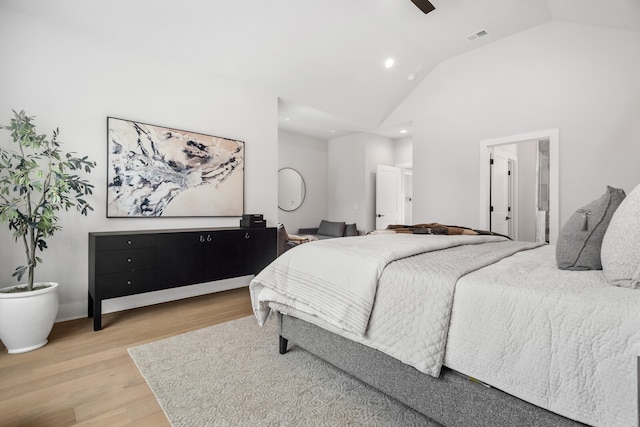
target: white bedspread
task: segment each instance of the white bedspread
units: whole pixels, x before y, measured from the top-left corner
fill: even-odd
[[[337,239],[328,239],[304,244],[284,253],[252,280],[250,286],[254,310],[261,326],[268,317],[270,310],[268,303],[259,301],[257,296],[264,287],[296,301],[299,309],[316,316],[340,329],[361,335],[365,333],[375,298],[378,281],[384,269],[390,262],[422,253],[463,245],[470,245],[507,240],[498,236],[383,234]]]
[[[444,364],[450,368],[476,378],[522,399],[578,421],[597,426],[637,426],[637,358],[640,354],[640,290],[621,288],[607,284],[601,271],[561,271],[555,264],[555,246],[547,246],[518,254],[467,275],[457,283]]]
[[[525,242],[514,242],[491,236],[434,236],[412,235],[380,235],[364,237],[353,243],[359,246],[363,241],[383,243],[392,248],[402,242],[416,242],[411,247],[422,246],[422,253],[391,262],[381,271],[379,280],[371,284],[376,303],[371,313],[366,316],[369,326],[364,335],[349,328],[344,328],[342,319],[330,317],[324,309],[317,309],[325,304],[338,306],[350,302],[340,300],[347,288],[341,294],[333,291],[321,297],[316,296],[324,289],[313,289],[318,280],[317,275],[303,281],[296,281],[297,275],[290,276],[280,272],[280,267],[269,266],[256,281],[252,281],[250,287],[255,313],[264,319],[270,308],[288,314],[292,314],[359,342],[380,350],[432,376],[439,376],[443,361],[455,285],[458,278],[469,272],[495,262],[518,251],[534,247],[540,244]],[[326,261],[322,267],[339,276],[339,267]],[[356,265],[349,264],[342,274],[357,274]],[[332,254],[338,257],[342,254],[333,248]],[[427,250],[447,246],[448,250]],[[459,245],[462,240],[476,244]],[[353,256],[357,256],[356,246],[352,246]],[[383,246],[376,249],[383,254],[386,252]],[[299,252],[294,259],[308,254]]]

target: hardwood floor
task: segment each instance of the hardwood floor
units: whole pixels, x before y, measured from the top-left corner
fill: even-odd
[[[0,426],[168,426],[169,424],[155,398],[127,352],[126,348],[246,316],[252,314],[248,287],[103,315],[103,330],[94,333],[91,319],[85,318],[55,324],[46,346],[33,352],[9,356],[4,349],[0,356]]]

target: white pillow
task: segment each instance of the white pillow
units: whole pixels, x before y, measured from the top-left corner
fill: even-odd
[[[601,249],[601,262],[606,280],[613,285],[630,288],[640,288],[640,185],[637,185],[634,189],[622,202],[614,214],[604,236]]]

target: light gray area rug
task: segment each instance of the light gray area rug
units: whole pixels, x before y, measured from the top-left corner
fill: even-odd
[[[129,353],[152,390],[170,422],[174,426],[424,426],[435,425],[418,413],[294,345],[285,356],[278,353],[277,323],[275,318],[270,319],[264,327],[259,327],[254,316],[243,318],[139,346],[129,348]]]

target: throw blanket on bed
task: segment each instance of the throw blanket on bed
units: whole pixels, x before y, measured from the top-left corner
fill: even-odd
[[[375,296],[378,280],[387,264],[393,261],[421,253],[467,244],[477,244],[493,241],[500,241],[504,238],[492,236],[429,236],[385,234],[335,239],[328,239],[304,244],[280,256],[250,282],[250,289],[253,296],[263,287],[267,287],[308,306],[313,314],[342,329],[361,335],[365,334]],[[259,303],[254,299],[254,311],[260,324],[264,323],[270,312],[268,305]]]
[[[294,300],[312,314],[341,329],[360,335],[365,334],[375,297],[378,280],[384,269],[390,262],[422,253],[463,245],[505,241],[504,237],[490,236],[441,236],[435,235],[425,236],[397,234],[390,234],[377,235],[325,240],[302,245],[294,251],[287,251],[253,279],[250,286],[254,310],[260,324],[264,323],[270,312],[268,304],[258,302],[257,297],[260,290],[266,287]]]
[[[424,223],[426,224],[404,225],[389,225],[383,232],[422,234],[451,235],[493,235],[507,237],[497,233],[489,231],[473,229],[471,228],[458,226],[446,225],[438,223]]]
[[[458,279],[465,274],[498,261],[519,251],[538,247],[539,243],[515,242],[500,238],[486,236],[480,239],[485,244],[473,244],[478,237],[466,236],[469,244],[457,245],[447,250],[433,250],[392,262],[385,268],[379,280],[369,325],[365,335],[353,333],[334,319],[316,310],[315,305],[280,291],[252,283],[250,287],[255,311],[258,318],[266,319],[270,306],[279,311],[302,318],[351,339],[377,349],[408,364],[425,373],[438,377],[442,367],[455,286]],[[406,238],[433,240],[435,242],[458,241],[458,237],[446,236],[387,235],[387,239],[402,241]],[[340,304],[344,301],[332,300],[332,304]]]

